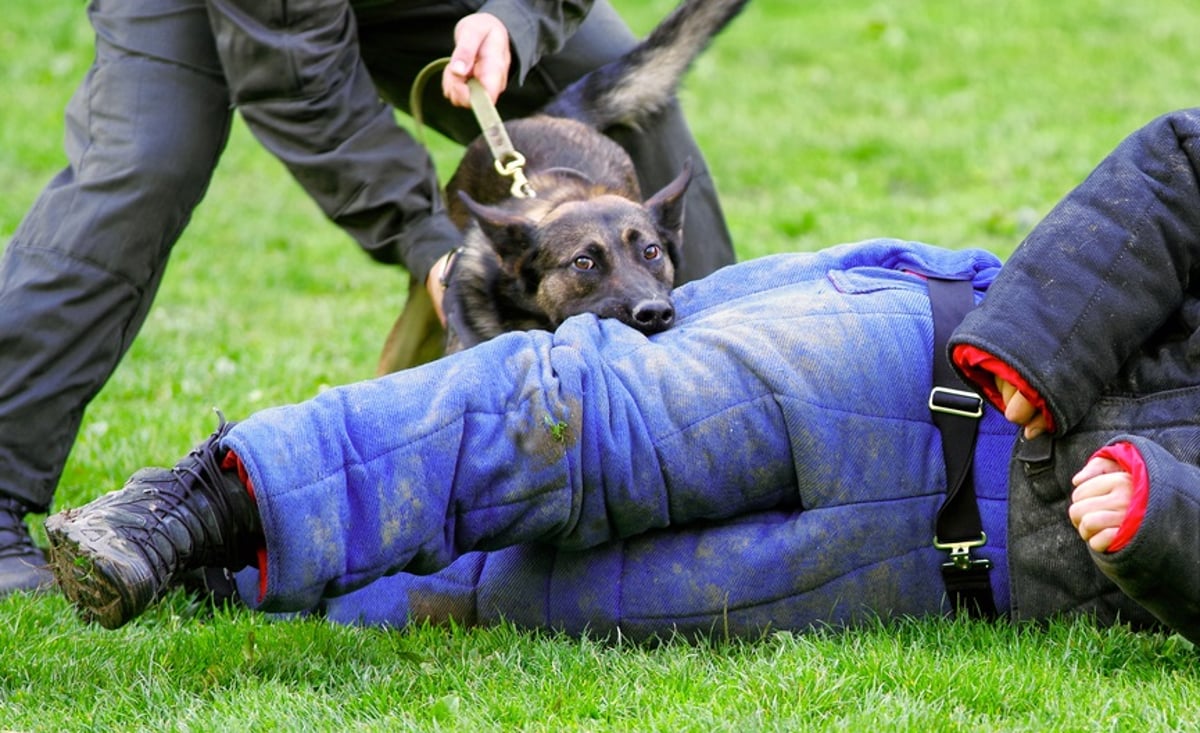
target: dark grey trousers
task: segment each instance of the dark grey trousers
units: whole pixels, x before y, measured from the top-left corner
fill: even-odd
[[[309,81],[349,77],[336,123],[361,131],[334,151],[320,146],[322,124],[303,123],[303,101],[257,94],[253,73],[228,74],[248,83],[231,89],[225,73],[236,67],[253,68],[264,61],[248,46],[225,42],[250,22],[258,33],[272,25],[244,12],[249,5],[264,16],[282,11],[266,0],[231,9],[239,0],[141,0],[137,3],[93,0],[88,11],[96,32],[96,60],[67,108],[66,151],[69,163],[43,190],[0,258],[0,493],[21,499],[37,510],[47,510],[86,408],[115,369],[144,322],[172,248],[206,190],[229,134],[232,110],[237,107],[260,142],[283,161],[320,207],[377,261],[402,264],[421,277],[437,257],[456,243],[441,212],[433,166],[424,150],[391,120],[391,110],[361,88],[367,84],[403,109],[411,80],[425,63],[451,52],[453,24],[475,3],[377,3],[357,14],[332,2],[307,3],[344,17],[345,47],[324,57]],[[642,132],[618,131],[612,135],[633,154],[646,191],[655,191],[676,175],[685,158],[691,157],[697,173],[689,193],[687,225],[688,258],[678,270],[681,280],[695,279],[735,259],[710,177],[677,106]],[[608,3],[600,2],[560,53],[542,60],[518,89],[511,85],[499,108],[505,117],[529,113],[578,75],[621,53],[634,39]],[[430,100],[425,122],[462,142],[474,136],[473,118]]]

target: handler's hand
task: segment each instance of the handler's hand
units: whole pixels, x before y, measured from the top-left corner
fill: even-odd
[[[1005,406],[1004,416],[1009,421],[1024,428],[1024,435],[1026,439],[1032,439],[1046,431],[1046,416],[1035,408],[1011,383],[997,376],[995,382]]]
[[[1120,465],[1110,459],[1094,456],[1072,479],[1074,488],[1068,513],[1071,521],[1084,541],[1096,552],[1105,552],[1111,544],[1129,509],[1134,484],[1130,474],[1121,470]]]
[[[466,83],[469,78],[477,78],[494,104],[506,87],[511,60],[510,38],[506,27],[496,16],[486,13],[475,13],[464,17],[455,26],[455,46],[450,62],[443,73],[442,86],[444,96],[453,104],[460,107],[470,107],[469,90]]]
[[[451,257],[449,252],[437,260],[433,265],[426,279],[426,290],[431,300],[436,314],[443,327],[447,327],[443,304],[446,289],[442,282],[442,277]]]

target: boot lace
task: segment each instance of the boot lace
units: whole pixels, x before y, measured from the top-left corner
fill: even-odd
[[[221,412],[217,411],[220,420],[218,428],[207,440],[195,448],[170,471],[176,479],[165,492],[160,485],[157,492],[163,501],[163,516],[186,514],[195,514],[194,498],[202,496],[215,516],[230,521],[185,521],[181,523],[189,538],[192,550],[213,558],[199,558],[201,563],[229,556],[238,557],[238,548],[230,544],[245,533],[237,531],[248,523],[231,500],[231,493],[220,484],[225,470],[221,464],[227,452],[219,447],[219,443],[236,424],[227,420]],[[168,535],[164,523],[160,520],[148,531]],[[171,563],[164,562],[174,576],[180,570]],[[157,543],[150,543],[150,547],[157,549]],[[190,565],[198,559],[193,556]]]

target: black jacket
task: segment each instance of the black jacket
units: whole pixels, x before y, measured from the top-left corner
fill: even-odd
[[[1088,612],[1105,621],[1124,620],[1138,626],[1158,619],[1195,641],[1200,641],[1200,345],[1200,180],[1200,109],[1163,116],[1125,140],[1079,187],[1060,203],[1013,254],[981,306],[967,317],[950,342],[977,346],[1011,365],[1046,401],[1056,428],[1055,436],[1017,444],[1010,471],[1009,541],[1014,614],[1020,618],[1043,618],[1063,613]],[[1072,476],[1098,447],[1122,437],[1135,443],[1147,464],[1150,486],[1148,511],[1133,542],[1116,553],[1094,554],[1078,536],[1067,518]]]

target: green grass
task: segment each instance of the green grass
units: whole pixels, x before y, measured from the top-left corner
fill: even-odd
[[[1200,660],[1179,638],[1068,622],[1043,629],[920,620],[844,633],[778,634],[752,642],[668,643],[652,648],[497,629],[414,629],[403,632],[341,628],[314,621],[273,622],[246,612],[207,614],[178,595],[120,632],[80,625],[59,596],[0,600],[0,730],[412,729],[819,730],[1173,730],[1200,720]],[[1200,8],[1166,0],[1055,3],[1042,0],[756,1],[696,66],[681,95],[714,172],[741,258],[887,235],[1008,254],[1032,225],[1124,136],[1157,114],[1196,103]],[[327,385],[368,378],[403,296],[406,274],[370,263],[315,207],[239,123],[205,202],[177,247],[162,290],[140,339],[88,412],[56,501],[74,506],[110,489],[143,464],[170,464],[214,427],[213,405],[235,418],[269,405],[305,399]],[[0,241],[5,243],[42,186],[61,165],[62,109],[91,59],[91,35],[81,3],[8,0],[0,35],[0,83],[6,102],[0,121]],[[638,30],[647,30],[673,0],[619,0],[618,5]],[[451,169],[457,150],[436,141],[438,166]]]

